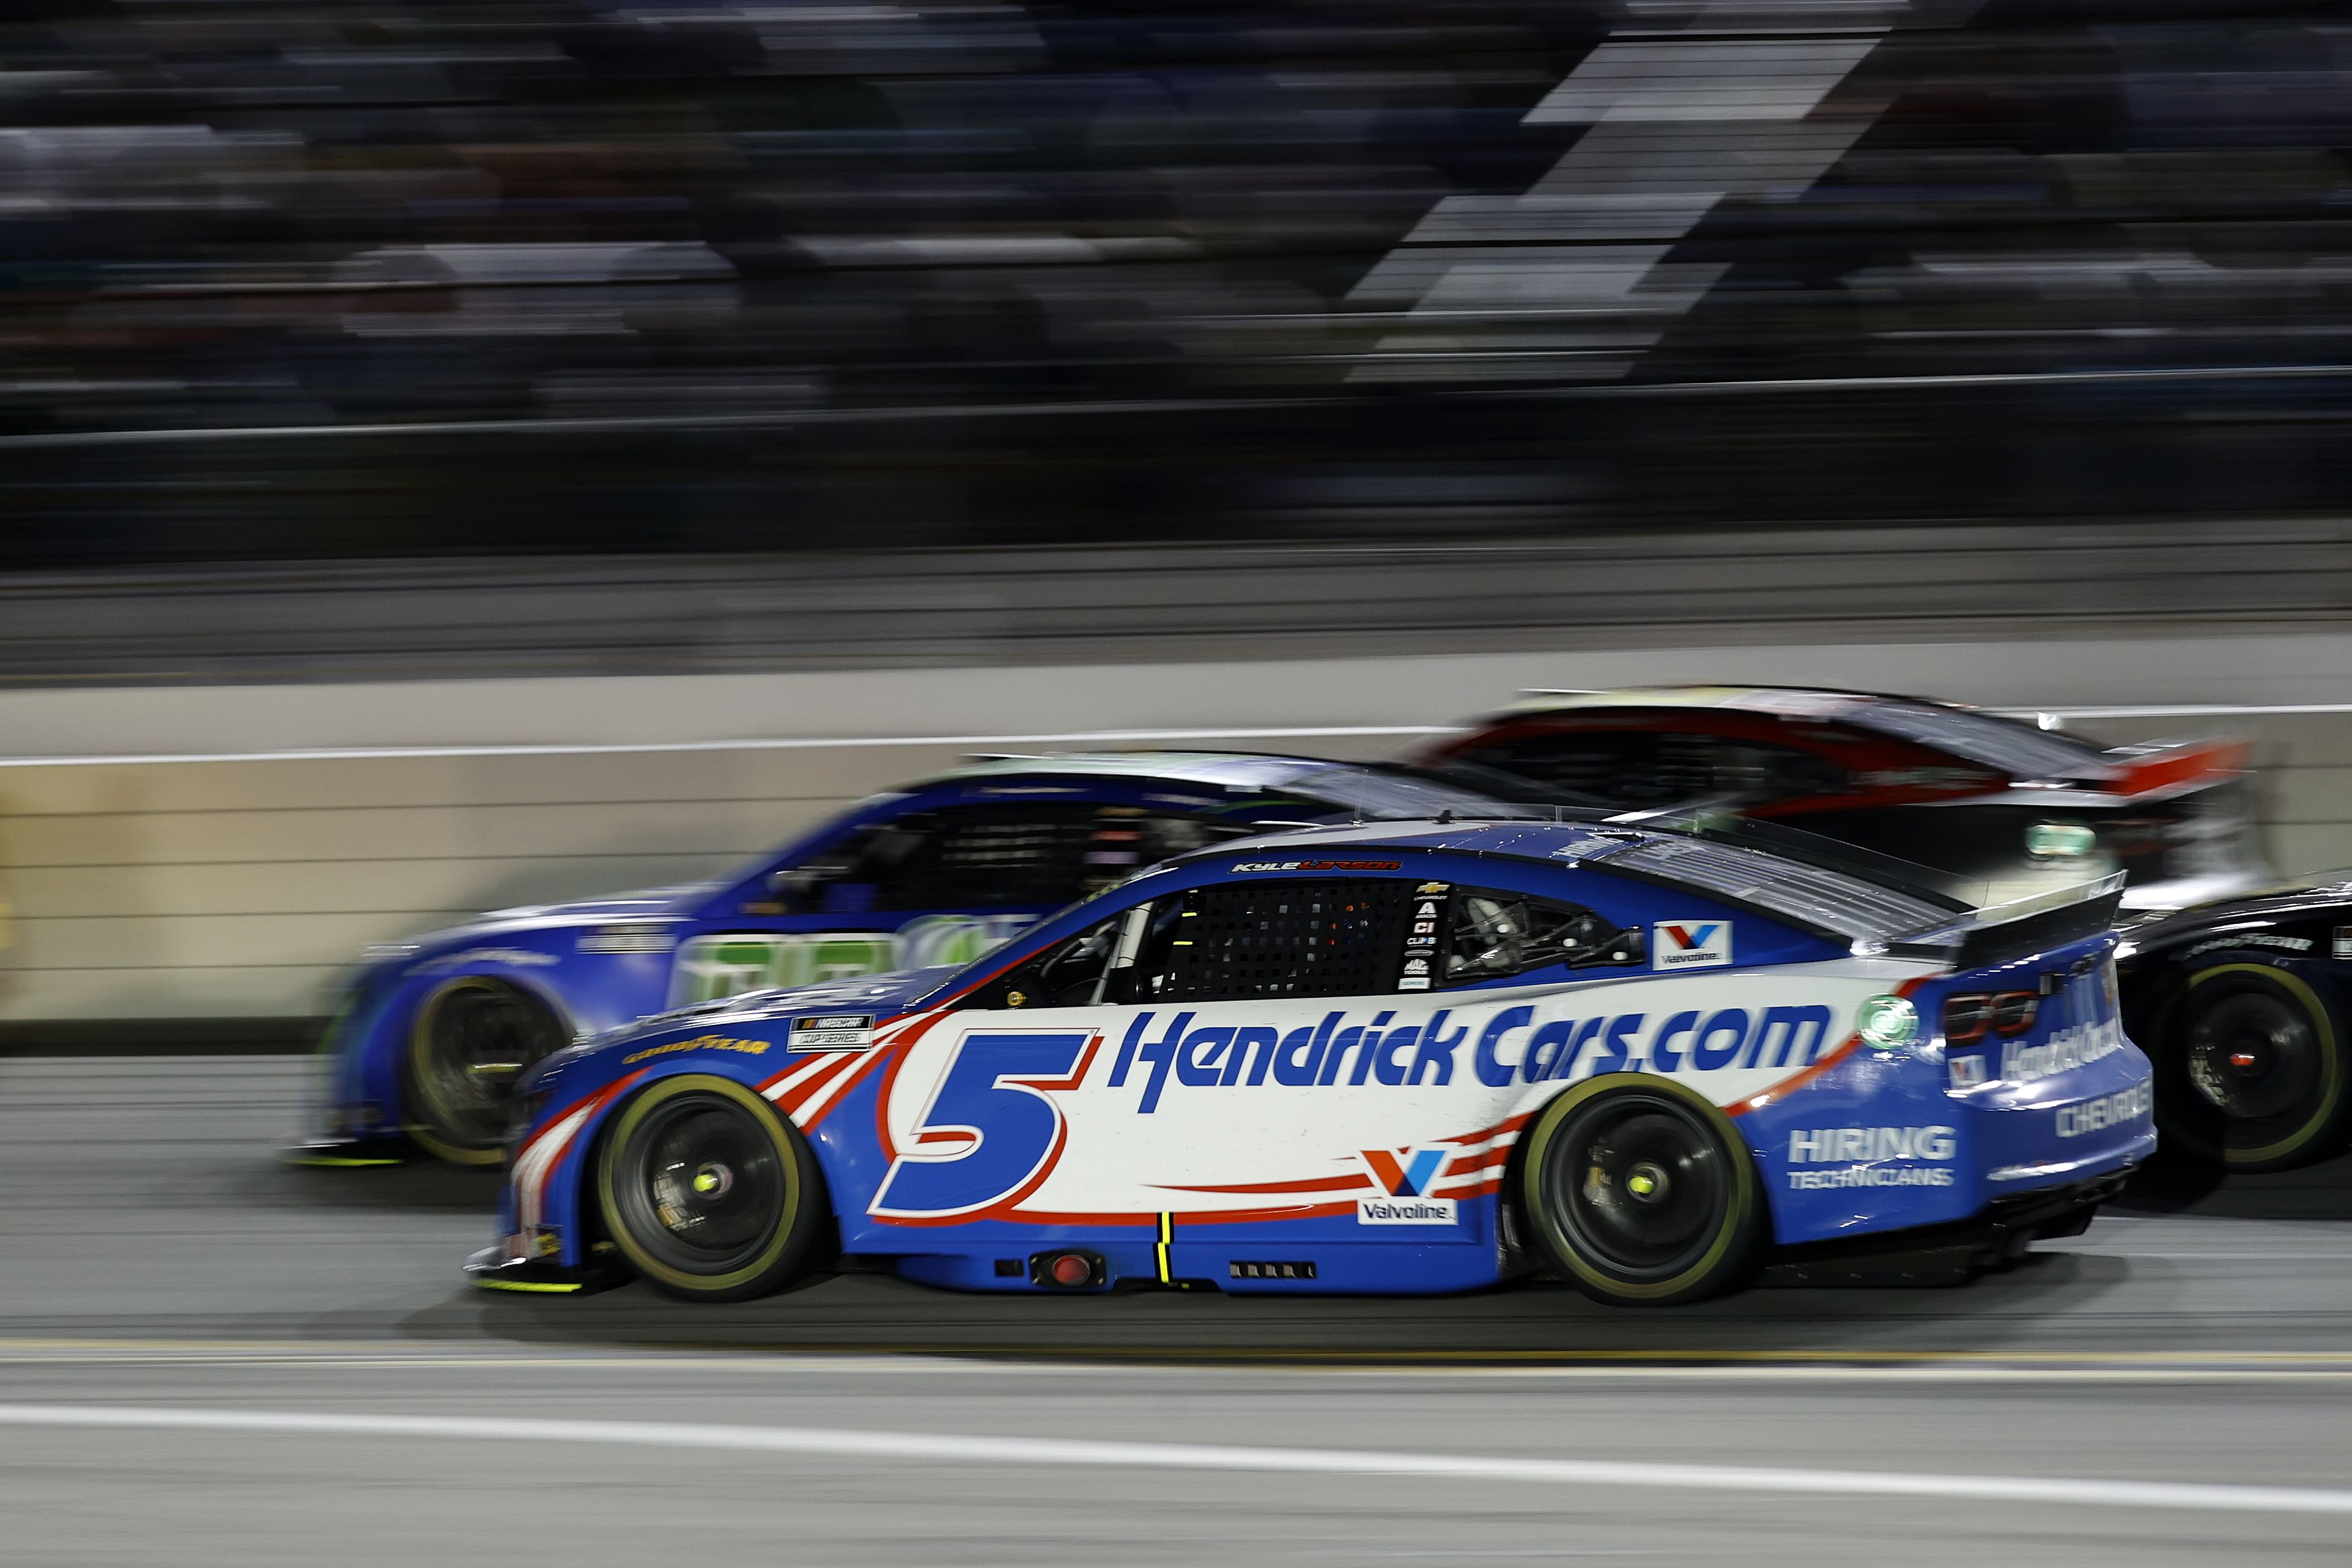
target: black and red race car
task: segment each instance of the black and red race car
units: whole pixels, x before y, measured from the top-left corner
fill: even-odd
[[[1687,686],[1537,695],[1426,747],[1416,761],[1515,775],[1543,787],[1597,798],[1623,811],[1713,802],[1925,866],[1948,879],[1947,889],[1981,905],[2118,870],[2127,873],[2126,910],[2166,910],[2236,895],[2275,882],[2255,845],[2247,779],[2249,747],[2239,741],[2207,741],[2101,750],[2055,729],[1968,707],[1910,697],[1832,690],[1731,686]]]

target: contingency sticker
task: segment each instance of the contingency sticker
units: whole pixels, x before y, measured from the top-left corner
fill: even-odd
[[[1416,889],[1410,912],[1397,989],[1401,991],[1424,991],[1432,988],[1437,972],[1440,950],[1440,936],[1450,883],[1424,883]]]
[[[1726,920],[1660,922],[1654,927],[1653,960],[1655,970],[1727,966],[1732,962],[1732,924]]]
[[[871,1044],[874,1020],[871,1014],[841,1014],[807,1017],[793,1020],[790,1034],[788,1049],[797,1051],[856,1049],[860,1051]]]

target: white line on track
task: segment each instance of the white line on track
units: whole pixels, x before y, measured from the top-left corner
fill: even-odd
[[[2286,704],[2179,704],[2105,706],[2053,706],[2042,708],[1994,707],[1986,711],[2015,718],[2032,719],[2039,713],[2050,713],[2062,717],[2091,719],[2106,718],[2288,716],[2352,714],[2352,702]]]
[[[1351,1381],[1549,1380],[1598,1384],[1953,1385],[2125,1385],[2352,1384],[2352,1367],[2297,1365],[2109,1367],[2000,1364],[1837,1365],[1833,1364],[1643,1365],[1639,1364],[1203,1362],[1179,1364],[1106,1360],[987,1360],[961,1357],[950,1352],[902,1354],[889,1358],[779,1352],[709,1356],[682,1353],[666,1357],[147,1353],[0,1352],[0,1366],[126,1366],[316,1368],[401,1372],[416,1370],[656,1371],[672,1379],[711,1372],[732,1379],[751,1375],[793,1377],[875,1376],[1017,1377],[1031,1385],[1047,1379],[1189,1380],[1241,1376],[1260,1386],[1277,1380]]]
[[[2352,1515],[2352,1490],[2187,1482],[1915,1473],[1156,1443],[721,1425],[117,1406],[0,1404],[0,1426],[556,1443],[814,1455],[823,1458],[965,1464],[1433,1478],[1548,1485],[1900,1498],[2240,1512]]]
[[[488,1368],[654,1372],[670,1377],[713,1371],[728,1376],[867,1375],[965,1378],[1251,1379],[1564,1379],[1601,1382],[2022,1383],[2336,1382],[2352,1379],[2352,1350],[2061,1351],[2057,1350],[1881,1352],[1700,1351],[1685,1361],[1649,1359],[1637,1353],[1513,1351],[1458,1358],[1346,1353],[1325,1356],[1270,1345],[1249,1354],[1137,1359],[1114,1349],[1064,1348],[1034,1354],[1014,1346],[772,1347],[716,1350],[697,1346],[617,1352],[362,1341],[119,1340],[0,1336],[0,1365],[100,1366],[129,1365],[319,1367],[378,1369]]]

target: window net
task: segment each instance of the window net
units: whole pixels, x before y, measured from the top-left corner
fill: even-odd
[[[1307,883],[1231,883],[1196,889],[1185,895],[1171,936],[1163,998],[1173,1001],[1286,996],[1337,996],[1390,992],[1396,990],[1409,888],[1395,882],[1337,881]]]

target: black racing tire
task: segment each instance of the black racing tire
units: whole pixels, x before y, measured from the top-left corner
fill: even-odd
[[[1681,1084],[1651,1075],[1610,1074],[1583,1082],[1549,1103],[1530,1128],[1520,1174],[1522,1211],[1555,1268],[1585,1293],[1610,1305],[1654,1307],[1685,1303],[1735,1290],[1753,1276],[1767,1228],[1767,1207],[1753,1158],[1739,1133],[1721,1110]]]
[[[2217,953],[2213,961],[2188,975],[2166,1009],[2156,1057],[2158,1138],[2168,1147],[2233,1174],[2273,1171],[2308,1163],[2332,1152],[2343,1140],[2352,1093],[2352,1058],[2337,1008],[2311,980],[2272,962]]]
[[[439,985],[424,998],[414,1016],[404,1066],[407,1132],[419,1145],[441,1159],[463,1166],[484,1166],[499,1164],[509,1130],[513,1086],[533,1064],[571,1042],[568,1031],[548,1005],[511,984],[485,977],[461,976]]]
[[[679,1298],[709,1301],[743,1301],[772,1292],[811,1266],[830,1218],[822,1175],[804,1136],[758,1093],[733,1080],[707,1075],[682,1075],[658,1081],[625,1101],[603,1143],[595,1168],[596,1196],[607,1232],[627,1262],[655,1288]]]

